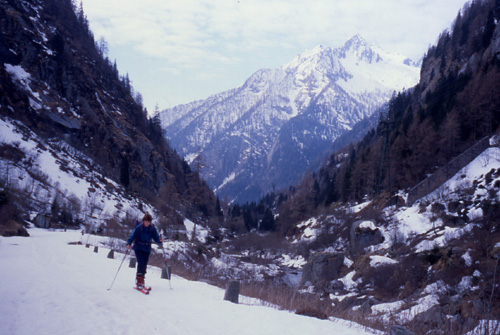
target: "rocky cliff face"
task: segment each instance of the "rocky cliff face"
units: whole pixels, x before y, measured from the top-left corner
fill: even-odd
[[[253,200],[275,188],[282,188],[297,182],[302,176],[330,147],[332,142],[354,126],[359,121],[369,116],[381,105],[389,99],[395,89],[414,86],[418,77],[418,67],[403,57],[385,52],[368,44],[357,34],[343,46],[338,48],[318,47],[303,53],[281,68],[259,70],[240,87],[211,97],[206,100],[180,106],[161,112],[161,118],[171,144],[192,163],[199,156],[204,164],[201,174],[221,197],[243,202]]]

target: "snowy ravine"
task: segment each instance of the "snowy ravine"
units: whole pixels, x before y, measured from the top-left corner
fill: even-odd
[[[253,299],[240,297],[240,304],[234,304],[223,300],[224,290],[199,282],[191,282],[176,276],[172,277],[172,291],[167,280],[161,279],[160,269],[149,267],[146,282],[154,288],[150,295],[146,296],[132,289],[136,270],[128,267],[128,259],[124,262],[111,290],[108,289],[123,258],[123,254],[115,254],[115,260],[107,258],[108,250],[101,248],[98,254],[83,245],[68,244],[83,240],[80,232],[49,231],[40,229],[29,229],[30,237],[0,237],[0,265],[2,280],[0,295],[2,302],[0,306],[0,334],[183,334],[218,334],[337,334],[348,335],[375,334],[359,325],[338,319],[320,320],[262,306]]]

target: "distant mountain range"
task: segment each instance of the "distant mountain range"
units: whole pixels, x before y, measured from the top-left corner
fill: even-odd
[[[296,56],[291,62],[279,68],[258,70],[240,87],[197,101],[162,111],[160,116],[170,144],[195,168],[200,168],[200,174],[221,198],[240,203],[256,200],[267,192],[297,183],[310,166],[319,160],[337,138],[352,129],[356,123],[370,116],[391,97],[394,91],[412,87],[418,82],[420,65],[400,55],[389,53],[369,44],[360,35],[355,35],[339,48],[333,48],[320,46]]]

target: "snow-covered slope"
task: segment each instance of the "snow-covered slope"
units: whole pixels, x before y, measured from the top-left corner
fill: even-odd
[[[145,200],[158,196],[162,189],[178,195],[175,201],[161,197],[165,204],[162,208],[181,222],[184,208],[192,207],[190,194],[197,194],[197,202],[204,210],[200,217],[212,213],[216,198],[205,183],[194,182],[180,157],[163,140],[160,126],[146,116],[142,105],[133,100],[129,77],[121,77],[115,65],[108,60],[100,43],[96,43],[83,10],[73,0],[54,0],[12,1],[0,0],[0,172],[0,192],[2,187],[9,193],[25,200],[14,205],[21,212],[33,211],[51,221],[58,213],[58,207],[65,209],[63,216],[74,216],[70,221],[89,223],[111,219],[118,222],[126,216],[135,218]],[[15,139],[3,137],[8,134],[16,134]],[[76,222],[61,222],[70,226]],[[199,216],[192,214],[193,220]]]
[[[28,334],[201,334],[209,335],[232,334],[326,334],[361,335],[373,333],[361,326],[336,319],[321,320],[264,307],[257,301],[240,296],[240,304],[234,304],[223,300],[224,291],[204,283],[187,281],[174,275],[172,279],[172,291],[165,280],[160,278],[160,269],[149,267],[147,281],[154,288],[148,297],[133,290],[135,270],[127,267],[128,261],[120,270],[111,290],[108,289],[123,258],[123,254],[117,254],[114,260],[106,258],[108,250],[101,248],[97,254],[82,245],[71,245],[67,243],[82,241],[80,232],[53,232],[30,228],[30,238],[13,237],[9,238],[0,237],[0,265],[2,276],[0,314],[0,333],[21,335]]]
[[[500,252],[500,236],[491,215],[497,210],[500,197],[500,149],[497,141],[491,139],[492,145],[437,189],[408,207],[394,205],[385,207],[377,217],[373,216],[372,201],[342,208],[362,222],[358,227],[371,232],[380,232],[383,237],[381,241],[365,247],[358,258],[347,252],[352,246],[353,240],[340,237],[344,221],[338,219],[339,213],[326,216],[313,217],[297,225],[299,232],[294,238],[293,244],[305,246],[311,254],[320,253],[341,254],[347,257],[341,275],[327,291],[332,302],[356,311],[360,309],[359,304],[345,302],[366,299],[364,320],[381,320],[388,324],[403,324],[413,320],[414,325],[420,323],[426,327],[440,328],[430,320],[432,313],[446,319],[459,319],[465,314],[452,306],[459,306],[463,311],[471,305],[479,307],[479,300],[473,302],[469,301],[481,295],[485,286],[495,284],[496,260]],[[491,332],[485,332],[485,313],[483,309],[473,310],[467,317],[478,325],[476,330],[467,334],[497,334],[500,326],[497,319],[491,322]],[[385,282],[395,279],[390,275],[396,269],[402,274],[409,270],[409,278],[402,281],[401,286],[388,287],[390,299],[380,301],[379,291]],[[326,238],[329,234],[337,234],[333,243],[318,248],[319,241]],[[306,285],[309,292],[322,292],[321,283]],[[383,280],[376,285],[372,275],[377,272]],[[408,290],[410,280],[416,280],[416,289]],[[454,295],[452,302],[441,299],[447,295]],[[398,196],[403,199],[408,195],[401,191]],[[421,264],[417,259],[426,259]]]
[[[151,206],[143,203],[140,199],[129,196],[123,187],[105,176],[100,167],[95,164],[92,159],[62,141],[51,141],[45,140],[23,127],[21,123],[8,118],[0,117],[0,146],[6,151],[18,152],[22,159],[14,160],[8,159],[4,156],[0,158],[0,172],[4,177],[4,185],[12,190],[21,190],[35,213],[47,214],[53,212],[52,208],[55,204],[73,213],[71,223],[67,219],[63,224],[76,226],[84,222],[94,229],[110,220],[117,222],[131,220],[142,216],[143,211],[156,212]],[[52,224],[59,224],[54,217]]]
[[[161,119],[171,144],[191,163],[200,154],[203,168],[201,174],[219,195],[242,202],[252,200],[275,187],[281,188],[297,182],[305,171],[324,153],[335,139],[353,127],[356,123],[370,115],[382,104],[388,100],[394,91],[412,87],[418,80],[419,68],[409,60],[401,56],[385,52],[379,48],[371,46],[357,34],[340,48],[318,46],[297,56],[289,63],[279,68],[259,70],[240,87],[210,97],[206,100],[178,106],[161,112]]]

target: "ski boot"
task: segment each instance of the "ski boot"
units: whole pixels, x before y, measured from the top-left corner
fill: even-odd
[[[140,273],[139,272],[136,276],[136,286],[138,289],[142,289],[144,285],[144,274]]]

